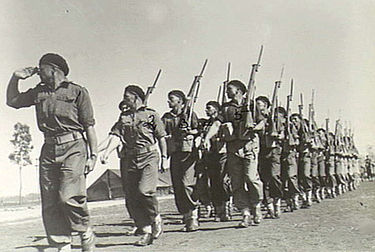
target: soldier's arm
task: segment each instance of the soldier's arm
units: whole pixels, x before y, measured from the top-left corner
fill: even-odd
[[[102,154],[100,158],[101,159],[101,163],[105,164],[107,161],[109,156],[117,147],[121,145],[121,141],[120,137],[114,134],[111,134],[109,138],[107,147],[105,148],[103,153]]]
[[[98,152],[97,143],[97,139],[96,132],[94,126],[90,126],[84,131],[86,131],[88,142],[90,153],[91,154],[95,154],[96,156]]]
[[[27,68],[21,69],[14,72],[8,84],[7,91],[6,104],[9,106],[17,109],[23,107],[27,107],[33,105],[34,101],[33,93],[32,89],[31,89],[24,93],[20,93],[19,88],[19,80],[22,79],[26,79],[30,77],[36,73],[37,72],[37,68],[33,67],[29,67]]]

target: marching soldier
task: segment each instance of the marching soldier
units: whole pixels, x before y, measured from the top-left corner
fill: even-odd
[[[299,205],[299,196],[301,193],[299,188],[298,179],[298,152],[297,148],[299,144],[298,128],[292,123],[288,123],[290,124],[284,127],[289,127],[289,134],[286,134],[287,138],[284,142],[282,154],[282,176],[284,192],[284,196],[287,202],[287,204],[291,211],[298,210],[300,206]]]
[[[38,126],[43,133],[45,141],[40,154],[40,183],[43,221],[49,243],[60,251],[71,251],[72,232],[79,232],[81,239],[82,251],[94,251],[95,243],[95,236],[90,225],[85,183],[85,175],[94,169],[97,157],[97,141],[94,127],[95,123],[93,109],[88,92],[85,88],[68,80],[69,67],[64,58],[57,54],[49,53],[42,56],[39,62],[39,67],[29,67],[14,72],[7,89],[7,105],[16,108],[35,106]],[[36,73],[40,76],[41,83],[25,92],[20,93],[18,88],[19,80],[27,79]],[[84,133],[86,134],[89,151],[87,149]]]
[[[340,137],[338,132],[335,136],[336,139],[335,144],[335,170],[337,185],[337,191],[336,189],[337,195],[341,195],[343,193],[343,189],[345,182],[344,172],[343,167],[344,166],[343,159],[344,152],[342,144],[340,140],[341,136]]]
[[[277,111],[276,117],[277,122],[272,122],[276,118],[271,118],[273,113],[267,112],[270,106],[270,102],[267,97],[263,96],[256,97],[257,110],[267,118],[267,121],[264,134],[261,134],[260,141],[259,166],[260,176],[263,183],[263,204],[267,207],[268,215],[272,218],[279,218],[281,211],[282,186],[281,177],[281,163],[282,141],[284,138],[284,124],[286,112],[284,108],[280,107],[274,109]],[[277,127],[273,125],[281,125]],[[276,128],[274,132],[273,126]]]
[[[311,154],[309,149],[310,145],[310,140],[308,134],[308,130],[306,125],[308,125],[305,120],[301,118],[300,114],[291,114],[291,120],[294,126],[297,130],[299,139],[300,139],[298,149],[299,155],[298,153],[299,158],[298,163],[298,170],[299,184],[303,201],[303,207],[308,208],[312,205],[312,190],[311,167]]]
[[[326,184],[327,179],[326,176],[326,154],[327,144],[326,133],[324,129],[323,128],[319,128],[317,132],[317,137],[319,141],[318,156],[317,155],[318,166],[318,170],[319,182],[320,186],[318,194],[321,200],[325,200]]]
[[[241,81],[233,80],[227,84],[227,95],[230,101],[222,105],[222,109],[223,123],[213,124],[207,135],[215,135],[219,132],[221,124],[225,134],[224,140],[227,148],[227,165],[232,185],[234,204],[242,213],[242,220],[238,227],[248,227],[251,223],[251,213],[253,216],[253,223],[256,225],[260,224],[261,218],[261,207],[260,203],[263,197],[262,184],[258,172],[259,135],[256,133],[264,129],[264,119],[251,129],[247,129],[249,133],[246,135],[240,130],[243,124],[245,119],[243,115],[244,95],[247,89]],[[253,110],[250,108],[245,108],[247,113]],[[209,146],[207,137],[204,146]]]
[[[215,101],[209,101],[206,105],[206,113],[209,118],[206,127],[205,126],[203,141],[207,144],[209,143],[208,149],[205,149],[203,156],[204,163],[207,168],[208,176],[210,180],[212,201],[215,209],[215,221],[225,221],[229,220],[229,217],[226,206],[229,199],[229,188],[226,174],[227,174],[226,160],[227,161],[226,147],[220,135],[220,130],[218,135],[208,135],[209,128],[213,125],[218,126],[222,123],[223,119],[219,114],[221,107],[219,103]]]
[[[162,231],[162,223],[158,208],[158,202],[156,196],[156,190],[158,178],[159,157],[158,146],[161,154],[161,167],[163,171],[166,164],[167,152],[164,126],[159,116],[153,109],[149,108],[144,105],[145,95],[144,91],[137,85],[129,85],[125,88],[123,101],[129,109],[122,113],[119,119],[112,128],[110,134],[113,136],[102,157],[103,162],[107,160],[109,153],[121,143],[124,145],[120,154],[121,158],[120,162],[121,172],[126,199],[126,205],[130,215],[134,220],[137,230],[134,232],[143,236],[134,244],[137,246],[143,246],[150,245],[153,241],[159,237]]]
[[[336,196],[336,189],[337,183],[335,173],[335,151],[334,140],[335,138],[333,133],[329,131],[326,147],[326,169],[327,179],[326,181],[327,191],[330,198],[335,198]]]
[[[168,93],[168,104],[171,109],[171,111],[164,114],[162,118],[168,135],[167,141],[168,147],[168,154],[170,157],[170,165],[172,182],[175,195],[175,200],[178,210],[183,216],[186,231],[190,232],[198,230],[198,212],[197,203],[198,197],[195,186],[196,185],[195,166],[198,159],[198,151],[195,145],[195,137],[198,133],[198,118],[194,112],[192,113],[191,124],[188,126],[187,116],[184,112],[184,107],[186,104],[186,96],[181,90],[173,90]]]

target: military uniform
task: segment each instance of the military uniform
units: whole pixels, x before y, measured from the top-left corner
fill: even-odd
[[[282,145],[282,141],[275,137],[271,136],[271,122],[270,116],[267,116],[268,122],[265,129],[265,133],[260,135],[260,141],[259,166],[260,177],[262,181],[263,185],[263,204],[268,207],[269,214],[271,218],[278,217],[281,212],[276,209],[280,209],[281,199],[283,195],[281,176],[281,161]],[[277,134],[283,133],[284,129],[282,124]],[[274,209],[276,210],[274,213]]]
[[[198,151],[194,144],[195,136],[184,133],[182,129],[187,126],[186,117],[183,113],[177,115],[171,111],[164,114],[162,118],[168,135],[167,141],[168,153],[170,157],[170,165],[172,182],[175,195],[175,202],[179,212],[184,215],[184,219],[186,224],[190,221],[196,221],[197,217],[197,205],[198,195],[195,187],[196,183],[196,177],[195,166],[198,159]],[[191,129],[198,129],[198,119],[195,113],[192,113],[191,126],[190,124]]]
[[[228,217],[228,213],[226,211],[226,203],[229,199],[230,195],[230,187],[227,175],[227,170],[226,163],[227,159],[226,148],[225,144],[221,138],[221,132],[220,132],[210,140],[211,145],[211,149],[204,152],[203,155],[203,163],[207,170],[207,174],[209,179],[210,185],[210,190],[211,200],[215,208],[216,216],[223,220],[224,220]],[[216,118],[212,118],[208,119],[205,126],[203,130],[203,138],[208,130],[216,120],[221,122],[224,120],[220,115]]]
[[[328,195],[332,198],[336,197],[336,194],[335,189],[337,185],[337,183],[335,173],[335,158],[334,141],[333,136],[330,134],[328,137],[325,154],[326,166],[326,183]]]
[[[110,134],[118,136],[123,144],[123,147],[120,153],[121,159],[121,171],[124,189],[126,196],[126,205],[130,215],[134,220],[137,228],[141,228],[152,225],[155,221],[155,217],[159,214],[158,207],[158,202],[156,196],[156,190],[158,178],[159,156],[157,144],[158,139],[166,136],[164,126],[158,114],[152,109],[143,106],[136,110],[128,110],[122,113],[118,121],[112,128]]]
[[[312,201],[311,200],[313,187],[311,173],[311,158],[312,156],[310,150],[311,144],[307,134],[302,128],[302,127],[306,127],[304,123],[305,122],[301,122],[301,129],[299,131],[300,144],[299,145],[299,166],[298,171],[299,183],[303,200],[304,206],[307,207],[311,206]]]
[[[284,142],[281,159],[281,170],[283,185],[283,190],[284,190],[283,194],[288,204],[292,210],[297,210],[299,207],[298,196],[300,193],[298,182],[298,153],[297,149],[298,143],[298,133],[295,127],[290,123],[290,133],[291,133],[289,137],[293,139],[286,139]]]
[[[85,140],[83,138],[83,133],[85,129],[95,124],[93,110],[88,92],[85,88],[71,82],[63,82],[54,90],[43,84],[39,84],[34,88],[18,95],[9,105],[16,108],[29,107],[35,104],[38,127],[44,134],[45,142],[42,148],[40,158],[40,181],[43,221],[49,242],[52,244],[71,243],[71,231],[85,232],[89,225],[89,214],[87,206],[87,202],[84,171],[88,154]]]
[[[233,101],[231,101],[222,105],[223,127],[231,129],[226,133],[224,140],[227,145],[227,165],[232,184],[233,196],[235,206],[240,210],[251,209],[254,215],[254,219],[259,217],[260,207],[260,203],[263,198],[263,185],[260,179],[258,171],[259,138],[258,134],[252,131],[246,136],[244,136],[240,129],[244,121],[243,113],[241,112],[242,104],[238,104]],[[260,220],[256,220],[257,223]]]

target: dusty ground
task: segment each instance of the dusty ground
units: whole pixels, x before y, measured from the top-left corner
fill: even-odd
[[[375,182],[363,182],[359,189],[353,192],[349,192],[334,199],[328,199],[319,204],[315,203],[311,209],[304,209],[290,213],[283,213],[281,219],[275,220],[265,219],[259,227],[250,227],[246,229],[237,229],[236,227],[240,219],[240,215],[235,215],[233,220],[225,223],[215,223],[208,218],[201,221],[200,231],[193,233],[186,233],[179,231],[183,226],[179,223],[180,217],[176,211],[172,198],[160,200],[161,211],[165,222],[165,233],[151,246],[139,248],[132,245],[138,238],[124,236],[124,232],[129,229],[131,223],[122,203],[113,204],[91,209],[92,219],[97,236],[97,251],[250,251],[375,251]],[[47,245],[40,217],[34,215],[22,220],[15,220],[0,222],[0,251],[42,251],[49,252],[54,250]],[[75,236],[73,243],[73,251],[80,251],[79,237]]]

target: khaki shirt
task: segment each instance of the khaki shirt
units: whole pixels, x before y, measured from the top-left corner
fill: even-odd
[[[39,129],[47,136],[51,136],[67,132],[77,131],[82,132],[90,126],[94,126],[95,123],[93,109],[87,89],[71,82],[63,82],[54,90],[44,84],[39,84],[35,87],[21,93],[16,97],[15,97],[11,106],[16,108],[29,107],[35,105],[37,121]]]
[[[188,152],[192,152],[195,146],[194,139],[196,138],[192,135],[186,135],[181,129],[187,126],[186,119],[185,121],[186,116],[182,113],[177,115],[171,111],[163,114],[162,120],[165,126],[167,134],[170,136],[167,140],[168,150],[169,155],[177,151]],[[193,111],[191,122],[191,129],[198,129],[198,119],[197,115]]]
[[[119,137],[123,143],[124,151],[129,150],[139,150],[146,147],[149,147],[156,144],[158,139],[159,139],[167,135],[163,124],[157,112],[152,109],[145,107],[141,107],[136,111],[128,110],[122,113],[121,114],[119,120],[115,123],[110,132],[110,133]]]

